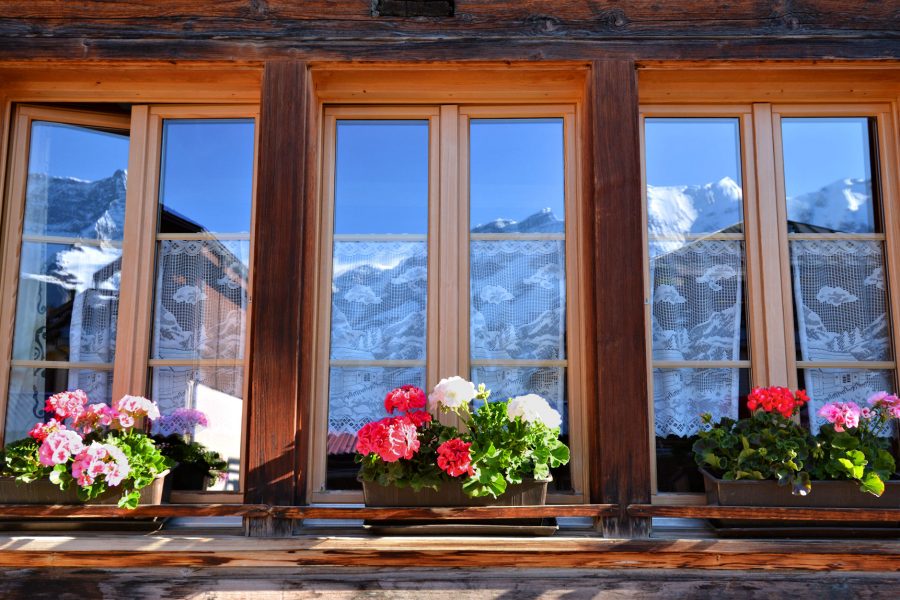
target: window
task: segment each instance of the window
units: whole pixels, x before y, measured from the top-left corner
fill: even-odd
[[[14,323],[12,342],[1,349],[0,385],[9,390],[3,429],[6,442],[22,438],[42,414],[45,397],[66,389],[84,388],[92,401],[112,402],[127,393],[147,395],[157,401],[164,414],[181,407],[199,408],[208,414],[211,426],[196,433],[194,438],[222,454],[229,464],[228,476],[213,489],[239,491],[243,423],[244,369],[251,267],[253,181],[256,107],[164,107],[130,106],[110,114],[23,106],[17,110],[5,236],[3,289],[16,290],[15,307],[4,301],[2,323]],[[7,268],[22,249],[18,271]]]
[[[324,357],[315,389],[311,490],[313,500],[358,500],[357,466],[352,462],[357,430],[366,422],[385,416],[383,398],[395,386],[410,382],[429,390],[440,378],[458,374],[486,384],[497,398],[538,392],[565,416],[563,434],[573,446],[580,443],[577,362],[568,360],[579,341],[579,303],[570,301],[577,288],[574,143],[574,107],[493,107],[445,106],[406,108],[330,107],[325,109],[322,246],[325,268],[319,284],[319,355]],[[554,475],[559,494],[578,498],[584,492],[581,457]]]
[[[752,106],[647,106],[642,111],[644,143],[648,252],[647,291],[655,461],[654,493],[703,491],[690,449],[703,412],[735,418],[746,415],[743,399],[752,386],[781,385],[805,388],[812,400],[800,419],[815,432],[821,423],[815,411],[828,401],[864,401],[874,390],[895,390],[895,342],[890,330],[896,317],[889,300],[897,260],[892,257],[890,190],[884,160],[893,151],[889,108],[864,105],[829,107],[760,104]]]

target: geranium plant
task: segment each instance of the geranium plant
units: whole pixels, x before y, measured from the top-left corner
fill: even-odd
[[[784,387],[753,388],[748,398],[747,406],[753,413],[749,418],[737,419],[724,418],[714,425],[709,414],[703,414],[703,421],[708,427],[699,432],[693,448],[696,463],[726,480],[756,479],[773,479],[784,485],[791,485],[793,495],[806,495],[813,489],[812,480],[850,480],[859,482],[861,491],[880,496],[885,488],[884,482],[895,472],[895,461],[889,450],[889,439],[885,436],[893,419],[900,418],[900,398],[882,391],[870,397],[867,406],[863,408],[851,401],[825,404],[817,413],[828,421],[815,436],[800,425],[797,416],[800,408],[809,401],[803,390],[794,392]]]
[[[0,455],[0,475],[14,477],[18,480],[27,483],[46,478],[64,490],[76,486],[79,499],[85,501],[95,499],[112,487],[123,490],[118,506],[135,509],[140,499],[140,490],[149,485],[173,464],[159,450],[143,429],[144,423],[160,417],[158,406],[147,398],[126,395],[112,406],[101,403],[91,404],[82,389],[54,394],[46,401],[45,412],[50,418],[34,425],[27,438],[9,444]]]
[[[550,480],[550,469],[567,464],[570,450],[559,439],[561,417],[542,397],[532,394],[501,401],[489,402],[490,391],[460,377],[451,377],[440,381],[427,399],[424,390],[408,385],[390,391],[385,398],[385,409],[391,416],[364,425],[358,432],[357,461],[361,465],[359,479],[388,486],[438,489],[444,481],[459,480],[465,493],[472,497],[487,496],[498,497],[506,491],[508,485],[520,483],[527,478]],[[447,412],[456,414],[462,420],[464,431],[442,424],[434,417]],[[472,403],[481,401],[479,408],[473,409]]]
[[[218,452],[210,449],[194,439],[195,432],[209,427],[209,418],[203,411],[191,408],[179,408],[152,422],[151,434],[161,453],[175,463],[172,473],[174,489],[202,489],[204,478],[208,486],[226,478],[227,463]]]

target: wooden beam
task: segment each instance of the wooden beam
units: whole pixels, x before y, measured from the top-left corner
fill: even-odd
[[[114,505],[0,505],[0,519],[89,519],[177,517],[216,517],[229,516],[266,517],[271,514],[270,507],[264,504],[176,504],[142,505],[132,510],[120,508]]]
[[[618,517],[604,519],[604,534],[611,537],[640,537],[649,535],[650,520],[627,515],[625,508],[628,504],[650,502],[650,463],[643,279],[642,210],[637,78],[633,61],[595,61],[592,66],[589,108],[593,155],[593,188],[588,201],[592,203],[595,326],[596,330],[596,371],[597,383],[596,418],[592,423],[592,502],[620,504]]]
[[[729,506],[707,505],[677,506],[640,504],[633,504],[627,507],[628,514],[635,517],[663,517],[709,519],[770,521],[774,522],[787,521],[860,522],[881,523],[900,522],[900,508],[877,509],[873,508],[844,508]]]
[[[304,304],[301,266],[306,246],[306,185],[309,120],[309,77],[307,65],[300,61],[278,61],[265,64],[262,84],[257,184],[254,280],[250,351],[250,392],[248,418],[247,476],[245,498],[249,503],[294,504],[298,498],[297,472],[299,444],[299,410],[301,385],[300,354]],[[277,521],[268,517],[264,520],[249,519],[250,534],[290,535],[291,521]]]
[[[446,520],[507,519],[555,517],[587,517],[594,518],[617,513],[618,506],[590,504],[584,505],[503,506],[441,507],[330,507],[313,506],[272,507],[272,512],[281,518],[304,519],[332,519],[431,520],[439,521]]]

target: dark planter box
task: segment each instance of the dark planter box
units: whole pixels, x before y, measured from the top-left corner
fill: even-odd
[[[408,487],[402,488],[390,486],[383,486],[373,482],[363,482],[365,505],[376,507],[448,507],[471,506],[525,506],[542,505],[546,503],[546,492],[549,481],[524,480],[521,484],[509,485],[505,493],[496,498],[490,496],[473,498],[465,494],[459,481],[445,482],[438,491],[427,488],[417,492]]]
[[[475,506],[526,506],[545,505],[548,481],[525,480],[521,483],[508,486],[506,492],[497,498],[488,496],[472,498],[465,494],[459,481],[445,482],[439,490],[426,489],[417,492],[409,488],[386,487],[373,482],[362,482],[366,506],[376,507],[452,507]],[[429,534],[434,535],[514,535],[545,536],[554,534],[558,528],[555,519],[508,519],[499,518],[488,520],[447,520],[433,521],[411,520],[367,520],[365,524],[373,533],[411,535]]]
[[[23,483],[8,477],[0,477],[0,503],[9,504],[30,504],[71,505],[86,504],[78,499],[76,490],[74,486],[64,491],[44,478],[30,483]],[[151,485],[140,490],[141,497],[140,504],[145,505],[162,504],[162,499],[165,476],[157,478]],[[90,502],[90,504],[115,505],[121,496],[122,487],[114,487]]]
[[[777,482],[769,480],[743,480],[735,481],[719,479],[702,469],[708,504],[723,506],[792,507],[825,508],[900,508],[900,481],[887,481],[884,493],[879,497],[859,491],[859,483],[849,481],[812,481],[812,491],[805,496],[792,495],[790,486],[780,486]],[[882,534],[895,535],[900,527],[900,522],[875,523],[867,522],[853,522],[825,523],[806,520],[769,522],[758,520],[721,520],[711,519],[710,523],[721,532],[730,535],[791,535],[798,532],[807,535],[829,535],[855,533],[868,536]]]

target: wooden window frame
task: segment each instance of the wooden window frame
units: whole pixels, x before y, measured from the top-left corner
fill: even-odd
[[[651,318],[645,168],[644,119],[653,117],[694,118],[740,117],[745,251],[748,343],[750,358],[747,362],[752,386],[782,385],[797,388],[797,368],[807,367],[891,370],[897,383],[897,359],[900,342],[898,332],[900,313],[900,264],[900,217],[897,161],[896,104],[863,102],[824,103],[794,102],[785,99],[777,104],[762,102],[747,104],[710,103],[641,104],[642,217],[644,225],[644,277],[648,373],[655,367],[652,357]],[[887,297],[891,322],[893,360],[863,363],[818,361],[802,364],[795,358],[793,296],[788,243],[790,239],[802,238],[787,233],[784,170],[781,146],[780,123],[782,117],[829,117],[868,117],[876,120],[878,157],[874,157],[881,182],[880,196],[884,232],[880,234],[835,234],[835,238],[883,240],[885,249],[885,271],[888,278]],[[676,506],[706,504],[702,493],[658,493],[653,406],[652,376],[648,376],[649,441],[651,449],[651,504]],[[740,91],[726,94],[729,100],[741,97]]]
[[[318,232],[319,274],[316,284],[315,372],[310,410],[312,427],[307,496],[312,502],[345,503],[362,502],[362,492],[326,489],[326,440],[328,404],[330,324],[336,134],[336,121],[350,119],[401,119],[429,121],[429,203],[428,262],[429,268],[426,388],[431,389],[441,377],[457,374],[469,378],[471,369],[469,351],[469,258],[468,134],[469,119],[520,119],[553,117],[563,119],[566,242],[567,302],[567,358],[565,362],[573,455],[571,463],[573,487],[571,492],[550,494],[549,501],[559,504],[578,504],[586,501],[587,478],[586,421],[583,417],[584,329],[581,325],[586,304],[578,282],[583,276],[579,230],[581,226],[578,209],[579,181],[576,104],[538,104],[522,105],[437,104],[409,106],[385,105],[322,106],[322,183]],[[453,422],[452,417],[442,415],[442,420]]]

